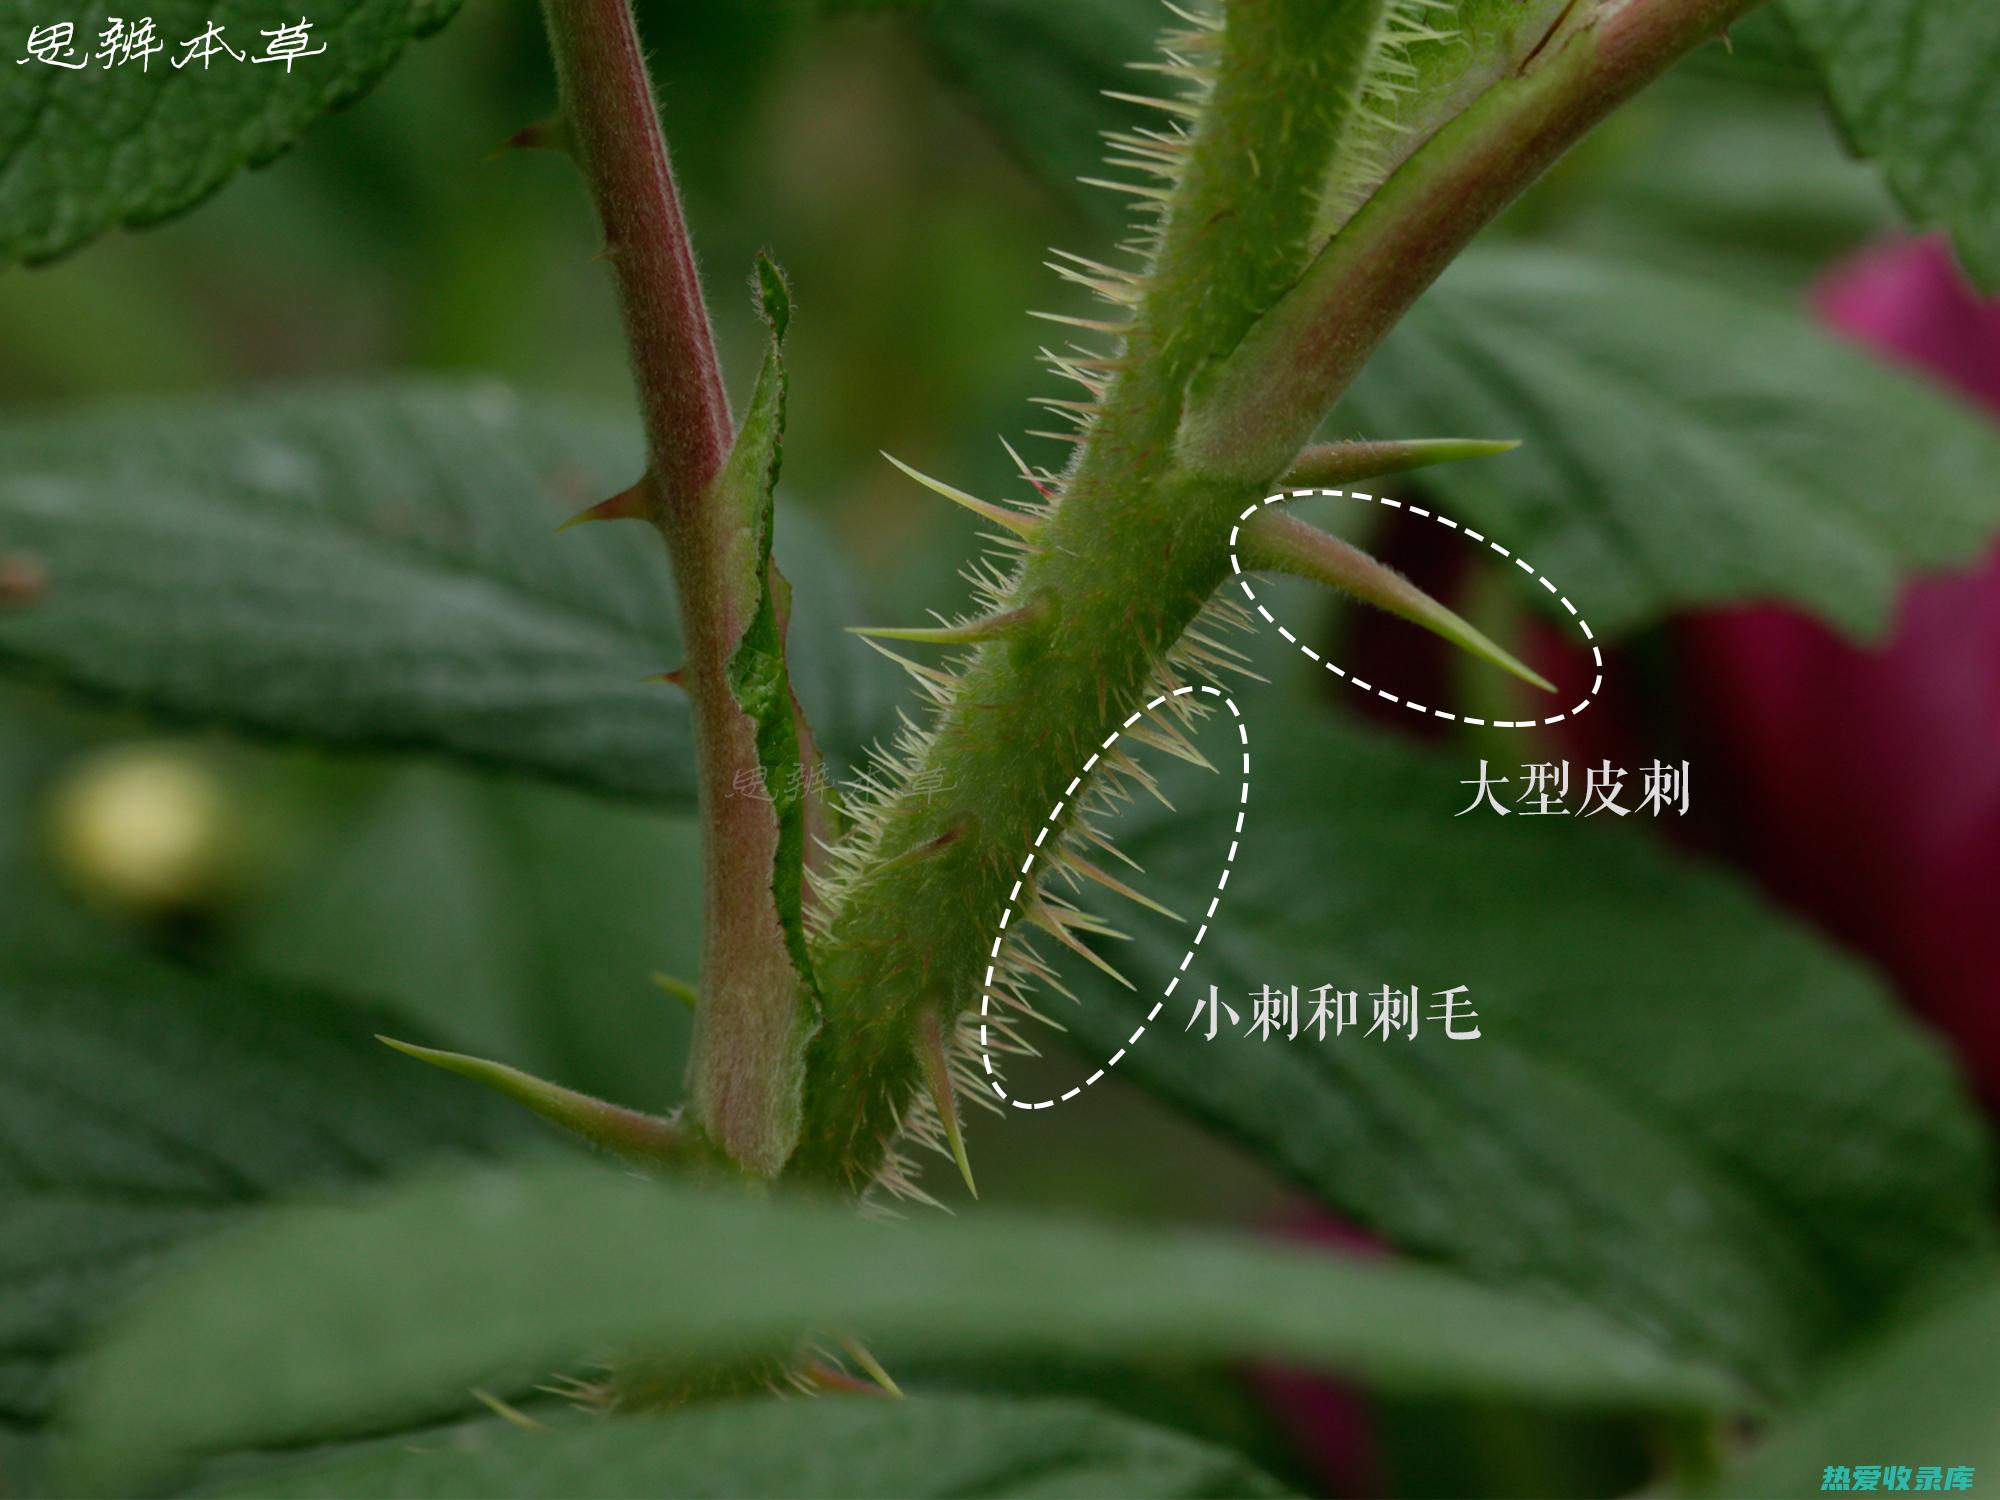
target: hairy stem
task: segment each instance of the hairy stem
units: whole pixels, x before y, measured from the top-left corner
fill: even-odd
[[[1183,388],[1204,359],[1234,344],[1307,263],[1320,182],[1346,123],[1379,0],[1332,6],[1317,0],[1237,0],[1207,102],[1099,411],[1053,509],[1020,562],[1011,603],[1034,608],[1027,628],[980,648],[961,676],[913,776],[939,785],[938,795],[900,798],[878,826],[875,869],[842,902],[814,956],[829,1013],[810,1060],[805,1126],[793,1173],[857,1190],[872,1180],[923,1068],[916,1039],[932,1014],[948,1024],[976,999],[999,914],[1036,831],[1114,720],[1127,712],[1227,568],[1222,494],[1218,487],[1186,484],[1171,463]]]
[[[730,660],[757,610],[763,579],[744,560],[757,550],[742,508],[723,504],[715,491],[731,451],[732,427],[712,335],[629,0],[545,0],[544,10],[571,143],[601,221],[639,392],[650,462],[633,507],[654,523],[667,541],[679,600],[685,658],[674,678],[691,703],[706,891],[700,992],[689,1078],[690,1114],[702,1137],[757,1174],[773,1175],[789,1153],[797,1118],[798,983],[771,890],[780,834],[770,801],[753,794],[761,779],[755,726],[736,701],[729,679]]]
[[[1169,652],[1225,578],[1230,519],[1275,484],[1391,325],[1469,238],[1605,112],[1756,0],[1578,0],[1522,42],[1500,81],[1408,155],[1323,249],[1311,242],[1323,184],[1360,131],[1351,112],[1353,70],[1386,10],[1365,0],[1231,0],[1212,94],[1201,109],[1165,218],[1106,392],[1054,508],[1028,538],[1006,604],[1025,610],[1023,626],[979,645],[949,690],[904,782],[942,790],[894,798],[880,811],[862,872],[827,923],[814,955],[828,1016],[813,1046],[795,1175],[858,1190],[873,1178],[922,1075],[914,1038],[977,1000],[1002,910],[1052,806],[1075,807],[1072,784],[1111,725],[1137,706]]]

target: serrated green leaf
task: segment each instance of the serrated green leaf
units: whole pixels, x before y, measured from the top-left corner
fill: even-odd
[[[294,1500],[475,1494],[496,1500],[561,1495],[752,1495],[816,1500],[823,1496],[990,1497],[1246,1497],[1285,1494],[1275,1481],[1226,1449],[1076,1402],[945,1397],[896,1402],[861,1399],[769,1400],[687,1411],[673,1416],[585,1421],[540,1434],[489,1427],[433,1445],[384,1447],[361,1455],[264,1473],[242,1486],[200,1492]]]
[[[1975,559],[2000,527],[2000,431],[1958,399],[1807,326],[1802,317],[1684,279],[1565,254],[1522,249],[1471,254],[1445,276],[1391,337],[1332,418],[1337,432],[1502,431],[1522,438],[1523,448],[1499,460],[1438,469],[1427,481],[1450,514],[1499,539],[1561,586],[1601,636],[1626,631],[1685,606],[1759,600],[1793,602],[1855,636],[1883,629],[1901,581],[1916,569]]]
[[[1990,1269],[1966,1287],[1896,1323],[1844,1365],[1716,1488],[1715,1493],[1750,1500],[1823,1494],[1827,1468],[1892,1465],[1970,1468],[1973,1493],[2000,1468],[2000,1276]],[[1878,1483],[1881,1490],[1913,1487],[1909,1484]]]
[[[9,550],[37,557],[49,580],[40,602],[0,614],[0,664],[33,670],[182,720],[339,745],[438,752],[682,806],[693,804],[693,757],[686,706],[674,689],[642,680],[678,664],[678,617],[664,554],[642,527],[598,524],[555,536],[558,522],[640,471],[636,433],[628,426],[522,401],[499,385],[404,384],[377,388],[329,388],[245,401],[119,403],[58,418],[17,419],[0,427],[0,529]],[[828,568],[817,566],[798,606],[805,625],[793,680],[834,745],[852,743],[855,704],[826,674],[845,644],[817,621]]]
[[[253,62],[267,50],[261,30],[280,24],[272,6],[252,0],[159,0],[147,9],[164,52],[113,66],[97,59],[105,7],[55,12],[33,0],[0,0],[0,44],[7,48],[0,97],[0,263],[47,261],[68,253],[114,227],[140,227],[164,220],[198,203],[243,168],[262,166],[289,149],[316,118],[359,97],[392,65],[410,41],[433,32],[453,16],[462,0],[325,0],[310,9],[308,43],[326,51],[285,64]],[[22,62],[33,29],[61,22],[72,23],[75,68]],[[217,52],[207,64],[173,65],[212,22],[242,60]]]
[[[1520,1398],[1604,1408],[1710,1408],[1737,1400],[1733,1385],[1700,1364],[1658,1359],[1647,1342],[1558,1300],[1492,1294],[1432,1270],[1338,1258],[1217,1235],[1176,1235],[994,1215],[882,1225],[835,1205],[763,1200],[627,1179],[600,1170],[548,1169],[408,1186],[361,1207],[306,1209],[277,1214],[189,1268],[106,1341],[69,1410],[78,1479],[116,1489],[162,1473],[202,1452],[346,1430],[496,1376],[622,1349],[656,1362],[695,1362],[773,1352],[810,1330],[852,1330],[917,1354],[1039,1348],[1227,1357],[1258,1353],[1339,1369],[1398,1389],[1507,1391]]]
[[[1245,704],[1255,770],[1242,840],[1222,908],[1173,999],[1117,1069],[1239,1140],[1330,1205],[1409,1251],[1498,1284],[1559,1287],[1688,1355],[1718,1361],[1769,1389],[1787,1388],[1811,1358],[1907,1287],[1991,1243],[1989,1143],[1949,1064],[1866,975],[1763,907],[1731,880],[1662,856],[1619,820],[1467,814],[1474,757],[1440,757],[1257,701]],[[1181,815],[1149,814],[1118,841],[1148,872],[1140,888],[1182,911],[1208,900],[1238,792],[1234,778],[1183,778],[1166,788]],[[1187,932],[1121,906],[1122,966],[1145,977],[1132,997],[1098,984],[1059,1016],[1092,1066],[1124,1046],[1187,948]],[[1259,986],[1301,989],[1300,1037],[1263,1040],[1185,1029],[1211,984],[1246,1019]],[[1372,994],[1386,984],[1426,995],[1416,1039],[1368,1036]],[[1355,991],[1361,1031],[1311,1030],[1315,988]],[[1433,996],[1461,984],[1478,1016],[1479,1040],[1447,1040]],[[1495,762],[1503,798],[1520,790],[1520,767]],[[1551,751],[1523,743],[1520,760],[1546,759]]]
[[[973,1397],[1042,1402],[1052,1400],[1084,1402],[1148,1426],[1165,1428],[1242,1455],[1271,1473],[1295,1484],[1302,1478],[1300,1453],[1283,1417],[1254,1380],[1245,1380],[1242,1368],[1194,1359],[1150,1355],[1140,1359],[1111,1359],[1045,1350],[1013,1355],[979,1352],[963,1357],[948,1354],[920,1357],[888,1345],[871,1346],[911,1399]],[[1577,1420],[1619,1420],[1586,1416]]]
[[[37,1423],[48,1415],[64,1362],[81,1339],[183,1241],[237,1223],[262,1205],[336,1184],[374,1181],[421,1160],[486,1155],[536,1140],[502,1101],[441,1092],[420,1070],[394,1068],[371,1034],[401,1019],[300,991],[203,980],[136,957],[81,959],[10,951],[0,964],[0,1320],[0,1421]]]
[[[1784,0],[1783,12],[1803,49],[1818,66],[1827,95],[1854,149],[1881,161],[1892,189],[1915,222],[1948,225],[1964,265],[1986,290],[2000,289],[2000,92],[1993,84],[2000,67],[2000,9],[1986,0]]]

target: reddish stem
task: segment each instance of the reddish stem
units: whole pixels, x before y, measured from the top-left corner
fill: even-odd
[[[732,439],[732,426],[709,321],[656,107],[628,0],[549,0],[546,12],[571,145],[585,174],[606,236],[605,251],[614,266],[628,344],[644,413],[653,477],[662,492],[656,500],[681,511],[696,506],[725,459]]]
[[[640,397],[650,466],[640,488],[646,511],[667,541],[679,603],[684,659],[673,679],[689,698],[694,735],[704,870],[702,981],[689,1068],[688,1120],[698,1137],[759,1175],[774,1176],[789,1153],[797,1128],[798,987],[772,891],[780,831],[770,803],[741,789],[762,784],[754,725],[735,700],[728,665],[757,607],[758,595],[741,577],[742,522],[713,493],[732,444],[732,426],[709,323],[629,0],[545,0],[544,11],[559,79],[570,147],[580,163],[604,229]]]

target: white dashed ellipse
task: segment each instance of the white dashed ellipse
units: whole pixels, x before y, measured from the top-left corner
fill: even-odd
[[[978,1045],[987,1081],[995,1096],[1021,1111],[1045,1110],[1076,1097],[1107,1074],[1136,1045],[1178,987],[1213,922],[1239,851],[1249,793],[1250,761],[1247,723],[1235,699],[1218,688],[1201,683],[1155,697],[1130,715],[1101,744],[1068,785],[1043,822],[1010,890],[989,954],[982,985]],[[1274,494],[1244,509],[1229,535],[1230,566],[1244,595],[1258,615],[1301,652],[1346,683],[1409,710],[1448,721],[1502,729],[1525,729],[1556,725],[1587,710],[1602,690],[1604,665],[1601,649],[1585,618],[1551,580],[1505,546],[1454,520],[1418,505],[1344,489],[1298,489]],[[1221,701],[1235,722],[1241,749],[1241,781],[1229,848],[1203,919],[1162,994],[1124,1044],[1081,1083],[1046,1099],[1030,1100],[1010,1095],[995,1065],[988,1035],[994,981],[1007,931],[1046,842],[1100,760],[1139,719],[1165,705],[1170,699],[1198,692]],[[1298,639],[1259,602],[1237,556],[1241,525],[1265,506],[1312,496],[1355,499],[1409,512],[1451,530],[1509,560],[1555,597],[1577,626],[1591,654],[1594,675],[1589,691],[1568,709],[1539,719],[1492,720],[1427,706],[1356,677]]]
[[[982,986],[978,1043],[987,1081],[996,1096],[1019,1110],[1045,1110],[1075,1097],[1103,1077],[1136,1044],[1176,990],[1195,953],[1208,934],[1233,869],[1240,845],[1249,790],[1250,762],[1247,725],[1236,701],[1221,689],[1201,683],[1155,697],[1125,719],[1089,758],[1046,817],[1009,893],[990,952]],[[1162,994],[1126,1042],[1083,1082],[1054,1097],[1030,1101],[1009,1094],[996,1068],[989,1043],[987,1020],[993,1003],[993,984],[1008,926],[1017,913],[1023,892],[1029,889],[1032,873],[1045,842],[1100,760],[1138,720],[1178,697],[1199,693],[1219,700],[1228,710],[1236,726],[1241,752],[1241,782],[1230,842],[1213,895],[1192,940]]]
[[[1350,490],[1334,489],[1297,489],[1271,495],[1244,509],[1230,532],[1229,545],[1231,567],[1240,588],[1258,615],[1305,655],[1351,686],[1417,713],[1452,722],[1502,729],[1525,729],[1557,725],[1584,712],[1602,690],[1604,665],[1601,649],[1588,623],[1569,598],[1525,559],[1477,531],[1422,506]],[[1589,690],[1580,700],[1564,710],[1538,719],[1492,720],[1424,705],[1357,677],[1315,651],[1274,618],[1258,599],[1239,561],[1237,549],[1242,524],[1266,506],[1312,496],[1355,499],[1406,512],[1431,521],[1495,552],[1535,579],[1573,618],[1591,655],[1594,676]]]

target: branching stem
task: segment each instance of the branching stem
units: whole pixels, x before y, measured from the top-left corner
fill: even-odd
[[[1606,112],[1757,0],[1580,0],[1555,14],[1463,112],[1415,148],[1322,250],[1310,240],[1318,191],[1354,129],[1339,107],[1355,90],[1341,66],[1358,55],[1346,24],[1381,14],[1381,7],[1310,0],[1230,0],[1213,82],[1186,153],[1111,381],[1056,505],[1029,539],[1006,606],[1039,599],[1047,626],[981,644],[962,668],[905,777],[948,790],[889,801],[873,827],[872,862],[831,917],[815,957],[828,1017],[814,1044],[795,1176],[857,1189],[871,1181],[922,1077],[912,1037],[933,1011],[949,1021],[978,993],[1001,910],[1052,805],[1075,812],[1075,777],[1226,577],[1229,521],[1278,481],[1391,326],[1478,230]]]
[[[1196,472],[1258,485],[1291,461],[1396,322],[1486,224],[1590,129],[1694,46],[1719,33],[1762,0],[1604,0],[1596,6],[1578,5],[1517,73],[1498,82],[1410,158],[1320,254],[1299,281],[1198,390],[1177,446],[1182,463]]]
[[[1317,195],[1357,134],[1359,74],[1390,0],[1231,0],[1212,89],[1193,135],[1138,137],[1140,150],[1186,151],[1185,168],[1164,205],[1159,242],[1103,398],[1054,510],[1026,536],[1003,632],[982,634],[907,773],[945,790],[891,799],[872,826],[860,870],[812,944],[825,1021],[816,1034],[773,897],[779,827],[768,803],[737,791],[760,768],[755,727],[736,702],[728,669],[765,586],[743,570],[745,512],[713,504],[730,471],[731,420],[629,0],[544,0],[572,142],[604,226],[644,412],[650,460],[640,506],[667,538],[678,588],[699,768],[706,882],[703,979],[689,1083],[691,1133],[755,1173],[866,1188],[925,1076],[919,1030],[948,1025],[970,997],[1023,848],[1110,722],[1133,703],[1224,576],[1227,520],[1282,475],[1388,330],[1479,229],[1606,113],[1758,0],[1544,0],[1455,119],[1410,134],[1411,149],[1322,248]]]

